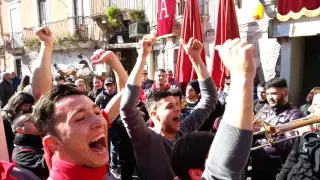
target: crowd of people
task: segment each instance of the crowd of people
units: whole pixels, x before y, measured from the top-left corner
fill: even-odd
[[[52,33],[48,27],[40,27],[35,34],[41,41],[41,49],[33,70],[32,78],[26,76],[21,80],[12,73],[3,73],[3,80],[0,84],[0,96],[9,162],[0,161],[0,178],[5,179],[48,179],[53,180],[72,179],[133,179],[134,173],[142,180],[158,180],[243,179],[250,177],[254,180],[319,179],[320,175],[319,150],[320,136],[317,132],[317,124],[279,134],[273,139],[280,140],[300,134],[300,138],[284,141],[273,146],[265,146],[256,150],[250,150],[254,146],[259,146],[269,144],[265,133],[252,134],[263,129],[263,124],[277,125],[286,124],[306,116],[313,116],[320,113],[320,92],[317,88],[311,91],[306,103],[300,109],[291,105],[288,96],[288,88],[286,80],[282,78],[275,78],[267,82],[261,82],[256,88],[258,98],[254,100],[254,82],[256,71],[253,46],[240,39],[229,40],[216,48],[225,65],[230,71],[230,76],[225,79],[224,90],[217,89],[200,55],[203,45],[199,40],[192,38],[187,42],[180,41],[197,75],[197,79],[189,82],[184,91],[173,77],[172,70],[156,69],[154,80],[148,79],[148,71],[143,68],[156,40],[155,35],[151,34],[143,37],[136,64],[129,76],[116,55],[112,51],[96,50],[91,58],[93,65],[106,63],[111,66],[115,78],[104,78],[97,76],[93,78],[92,90],[89,90],[87,82],[80,77],[68,82],[65,77],[59,76],[52,78],[51,61],[53,46]],[[261,123],[254,123],[257,119]]]

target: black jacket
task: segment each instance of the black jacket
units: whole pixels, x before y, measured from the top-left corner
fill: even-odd
[[[277,176],[277,180],[316,180],[320,179],[320,133],[309,133],[304,136],[300,138],[296,141],[294,146],[283,167],[281,171]]]
[[[98,105],[100,109],[104,109],[112,98],[117,94],[117,91],[115,91],[112,95],[108,94],[105,90],[103,91],[97,96],[95,100],[95,104],[97,104]]]
[[[23,136],[19,135],[17,136],[16,136],[14,141],[15,147],[13,151],[12,162],[18,167],[20,167],[28,170],[32,172],[41,179],[47,179],[49,175],[49,171],[45,161],[44,154],[44,152],[42,144],[42,140],[40,136],[24,135]]]
[[[93,89],[93,90],[89,92],[87,96],[88,96],[94,103],[97,97],[104,89],[103,88],[101,89]]]
[[[4,81],[0,82],[0,100],[2,104],[1,105],[2,109],[6,105],[8,101],[15,92],[13,88],[12,87],[11,83],[9,81],[3,80]]]

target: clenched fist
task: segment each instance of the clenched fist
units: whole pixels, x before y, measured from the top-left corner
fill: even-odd
[[[101,49],[95,51],[93,56],[91,57],[92,63],[92,65],[107,63],[109,64],[111,62],[118,59],[118,57],[111,51],[105,51]]]
[[[200,56],[201,52],[203,48],[203,44],[198,40],[193,38],[190,38],[188,43],[183,42],[182,38],[181,40],[180,38],[180,43],[181,43],[187,55],[191,56],[193,58],[197,57],[195,56]]]
[[[43,26],[39,28],[35,31],[35,35],[47,46],[53,47],[54,42],[53,39],[52,33],[50,29],[46,26]]]
[[[145,35],[142,40],[141,45],[142,55],[144,56],[148,56],[149,54],[152,50],[154,43],[155,45],[156,40],[156,36],[153,34],[147,34],[149,35]]]
[[[256,62],[254,56],[254,48],[250,43],[249,45],[246,41],[242,41],[238,38],[237,38],[233,40],[227,40],[223,45],[219,45],[215,47],[219,54],[225,66],[229,69],[232,78],[233,77],[237,77],[250,78],[254,79],[256,74]]]

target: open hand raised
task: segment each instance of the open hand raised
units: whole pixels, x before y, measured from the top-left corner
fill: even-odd
[[[225,66],[229,69],[231,76],[232,77],[234,77],[255,78],[256,72],[256,64],[254,56],[254,48],[252,44],[248,44],[246,41],[242,41],[238,38],[237,38],[233,40],[227,40],[223,45],[219,45],[215,47],[219,54]]]

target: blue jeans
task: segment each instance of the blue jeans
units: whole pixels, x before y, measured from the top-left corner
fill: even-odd
[[[110,160],[110,168],[112,169],[116,169],[118,164],[118,151],[119,153],[118,146],[119,142],[118,127],[119,125],[116,119],[112,124],[112,126],[109,130],[108,135],[109,144]]]

